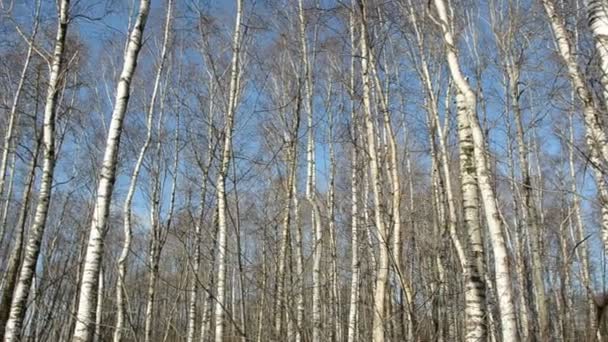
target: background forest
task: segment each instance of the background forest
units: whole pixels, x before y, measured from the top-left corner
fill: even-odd
[[[374,341],[602,341],[608,338],[608,305],[606,251],[608,247],[608,0],[154,0],[0,0],[0,335],[6,341],[216,341]]]

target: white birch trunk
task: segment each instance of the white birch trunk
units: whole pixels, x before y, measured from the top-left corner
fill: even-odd
[[[599,195],[602,208],[601,211],[601,231],[605,250],[608,250],[608,188],[605,182],[602,170],[605,167],[608,160],[608,139],[606,135],[605,128],[602,122],[600,113],[596,110],[591,93],[584,79],[577,63],[571,43],[568,38],[563,18],[556,12],[554,0],[542,0],[547,15],[552,28],[555,41],[559,52],[566,66],[568,74],[570,78],[572,87],[583,107],[583,114],[585,126],[585,131],[586,143],[590,153],[590,161],[592,162]],[[593,21],[598,23],[598,20]]]
[[[123,122],[127,108],[130,92],[130,86],[136,66],[138,55],[142,45],[144,30],[150,7],[150,0],[141,0],[137,17],[135,24],[129,36],[129,40],[125,53],[123,67],[117,87],[115,102],[108,134],[96,196],[96,203],[94,209],[84,263],[83,276],[80,289],[80,295],[73,337],[73,342],[88,342],[92,340],[95,319],[96,297],[101,262],[103,251],[103,233],[109,213],[110,205],[116,174],[116,167]]]
[[[351,134],[353,141],[351,157],[351,230],[351,279],[347,339],[348,342],[355,342],[357,328],[357,320],[359,304],[359,284],[360,268],[358,238],[358,220],[359,216],[358,203],[358,186],[360,178],[358,170],[359,166],[359,156],[357,143],[358,129],[354,95],[355,81],[355,56],[356,52],[355,27],[355,19],[354,6],[352,6],[349,18],[349,28],[351,48],[350,73],[351,111]]]
[[[18,282],[13,295],[9,317],[6,327],[4,339],[8,342],[19,341],[21,337],[21,332],[26,310],[27,301],[37,263],[51,197],[55,160],[55,120],[58,92],[58,88],[64,56],[64,48],[68,25],[68,16],[69,0],[62,0],[59,7],[58,22],[55,44],[51,65],[44,112],[44,119],[43,138],[44,152],[42,176],[34,220],[30,228],[28,240],[25,250],[25,257],[22,263]]]
[[[0,300],[0,339],[4,336],[6,323],[9,316],[11,301],[18,278],[18,273],[23,251],[23,241],[25,237],[25,227],[30,201],[31,192],[35,178],[36,169],[40,146],[40,136],[36,143],[36,147],[32,157],[30,168],[28,172],[28,176],[24,190],[20,212],[16,225],[14,245],[9,258],[4,277],[4,283],[2,287],[2,294]]]
[[[312,342],[321,342],[322,316],[322,312],[320,300],[321,294],[321,263],[323,250],[322,243],[322,227],[320,221],[318,203],[316,203],[316,168],[315,143],[313,125],[314,114],[313,111],[313,78],[309,56],[308,46],[306,34],[306,24],[303,5],[303,0],[298,0],[299,33],[303,70],[304,100],[304,107],[307,114],[307,133],[308,137],[306,154],[307,164],[306,197],[312,208],[311,215],[311,220],[313,228],[313,266],[312,285],[313,289],[312,310]]]
[[[203,310],[203,314],[201,320],[201,331],[200,340],[203,342],[211,341],[211,327],[212,311],[214,303],[214,294],[213,289],[215,286],[215,273],[214,273],[216,261],[218,244],[218,216],[217,208],[215,208],[212,221],[213,231],[213,242],[212,249],[210,252],[211,257],[209,269],[213,272],[209,275],[208,283]]]
[[[294,214],[294,222],[296,226],[295,233],[296,233],[295,242],[295,249],[297,280],[297,289],[296,320],[297,328],[296,326],[295,342],[301,342],[302,338],[302,331],[304,323],[304,312],[305,308],[304,297],[304,265],[302,247],[302,233],[299,216],[299,204],[297,188],[297,184],[294,182],[293,198]]]
[[[123,224],[124,237],[123,246],[118,261],[118,279],[116,287],[116,304],[117,310],[114,334],[113,337],[114,342],[121,342],[124,327],[126,304],[125,300],[126,294],[125,278],[126,279],[128,257],[131,246],[132,234],[132,201],[136,190],[138,178],[143,161],[152,139],[152,125],[154,109],[166,58],[172,7],[172,0],[168,0],[167,11],[163,42],[160,59],[155,78],[153,89],[151,96],[146,119],[146,135],[144,143],[140,149],[136,163],[134,167],[123,209],[124,225]]]
[[[239,70],[239,55],[241,39],[241,25],[243,6],[243,0],[237,0],[237,9],[232,46],[232,56],[230,78],[229,95],[224,134],[222,157],[217,183],[218,223],[218,251],[217,255],[218,265],[218,277],[215,307],[215,335],[214,337],[216,342],[223,342],[224,338],[224,320],[226,300],[225,299],[226,275],[227,233],[227,215],[225,186],[232,150],[232,143],[234,120],[237,102]]]
[[[472,138],[470,126],[466,117],[467,109],[462,94],[457,94],[459,147],[460,151],[460,172],[464,214],[464,220],[469,236],[471,256],[463,261],[466,290],[465,294],[466,316],[466,341],[479,341],[487,338],[485,315],[485,290],[483,274],[484,267],[483,252],[483,243],[481,239],[481,224],[479,220],[479,213],[480,209],[475,167],[474,148],[474,142]],[[445,156],[445,146],[441,152]],[[448,162],[446,156],[443,164]],[[450,176],[448,172],[446,179]],[[448,200],[453,203],[453,199]]]
[[[452,34],[444,0],[433,0],[438,13],[445,44],[447,61],[452,77],[456,84],[459,91],[463,97],[463,110],[466,110],[466,116],[459,117],[459,121],[466,118],[470,126],[474,145],[475,168],[478,180],[478,184],[481,194],[495,259],[495,273],[501,321],[502,335],[503,341],[519,341],[519,335],[517,327],[516,312],[513,299],[513,291],[511,285],[512,279],[509,267],[509,257],[506,243],[504,239],[502,223],[497,207],[496,198],[490,177],[487,160],[485,140],[476,114],[476,96],[462,73],[458,62],[457,49]]]
[[[545,234],[540,230],[540,224],[537,210],[533,196],[533,189],[529,172],[528,153],[525,143],[521,109],[519,102],[520,91],[519,90],[519,66],[514,63],[507,64],[507,71],[509,78],[509,85],[511,106],[514,116],[517,133],[517,140],[520,169],[522,180],[523,203],[525,211],[525,218],[528,229],[528,234],[531,244],[531,251],[532,273],[534,288],[534,294],[538,323],[539,334],[538,338],[541,340],[547,340],[546,334],[550,333],[549,328],[549,319],[548,315],[544,282],[542,254],[539,237]]]
[[[351,277],[349,311],[347,338],[347,342],[354,342],[357,328],[357,321],[359,302],[359,284],[360,266],[359,255],[358,232],[358,218],[359,214],[358,205],[358,190],[359,174],[358,169],[360,166],[358,162],[359,158],[356,144],[357,128],[353,109],[352,117],[353,133],[353,138],[355,142],[352,148],[351,175],[351,270],[352,274]]]
[[[601,75],[600,79],[603,90],[602,94],[605,102],[605,108],[608,108],[608,3],[604,0],[589,0],[588,5],[588,22],[595,44],[597,54],[599,58]]]
[[[102,267],[99,274],[99,281],[97,293],[97,297],[96,318],[94,336],[94,342],[98,342],[101,341],[101,328],[102,320],[103,300],[104,278],[104,272]]]
[[[5,221],[8,209],[8,204],[10,199],[10,195],[5,193],[5,183],[8,160],[11,153],[15,130],[18,120],[17,110],[21,96],[30,62],[32,58],[32,54],[36,36],[38,31],[39,22],[40,0],[36,1],[36,11],[34,25],[25,59],[13,100],[8,116],[8,120],[2,148],[2,154],[0,158],[0,199],[4,198],[7,204],[2,213],[2,221],[0,227],[0,244],[3,242],[5,233],[6,225]],[[14,170],[14,166],[11,176],[12,181]],[[9,193],[11,188],[9,184]]]
[[[588,322],[591,333],[589,338],[595,338],[596,332],[599,332],[597,323],[597,309],[594,298],[594,294],[592,290],[592,283],[588,249],[588,243],[583,246],[579,246],[576,250],[576,254],[581,264],[580,270],[582,281],[587,290],[587,314]],[[585,240],[585,226],[583,222],[581,205],[578,190],[575,163],[575,148],[570,144],[568,144],[568,162],[570,182],[570,187],[572,194],[572,198],[571,202],[576,229],[576,237],[579,243]],[[569,138],[571,143],[575,140],[572,114],[569,117]]]
[[[383,342],[385,338],[386,309],[385,304],[386,288],[388,280],[389,264],[389,247],[388,232],[383,219],[381,185],[380,177],[381,172],[376,144],[377,135],[372,115],[371,92],[370,65],[371,61],[369,56],[368,37],[366,22],[367,18],[365,3],[360,3],[361,19],[361,33],[360,40],[363,93],[364,119],[367,138],[367,144],[370,161],[371,185],[374,198],[374,211],[375,225],[378,232],[378,236],[380,243],[380,257],[377,272],[374,292],[373,323],[372,340],[375,342]]]
[[[198,220],[195,229],[195,252],[193,270],[193,275],[190,286],[191,293],[189,297],[188,312],[187,342],[194,342],[196,315],[196,304],[198,296],[199,278],[199,272],[201,265],[201,241],[202,227],[204,223],[205,204],[207,196],[209,180],[209,172],[213,159],[213,141],[212,137],[213,131],[213,101],[208,101],[210,102],[208,127],[207,134],[208,143],[207,148],[207,159],[203,171],[203,178],[201,188],[200,208]],[[211,269],[213,269],[213,264],[211,264]]]
[[[290,233],[291,217],[291,206],[294,188],[296,169],[296,153],[297,143],[293,136],[290,145],[291,145],[287,153],[287,157],[289,173],[287,183],[287,195],[284,209],[284,213],[282,225],[281,243],[278,268],[277,273],[277,287],[274,308],[274,320],[275,338],[282,339],[282,332],[283,310],[286,306],[286,298],[284,293],[285,281],[285,274],[287,258],[288,245],[290,241],[289,237]]]

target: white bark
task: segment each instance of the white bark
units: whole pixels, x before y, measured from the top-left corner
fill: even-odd
[[[226,301],[225,298],[226,276],[227,231],[227,214],[225,185],[232,152],[232,141],[237,100],[239,77],[239,57],[241,38],[241,24],[243,8],[243,0],[237,0],[237,9],[232,46],[232,56],[230,78],[229,95],[224,132],[224,136],[222,157],[217,183],[218,223],[218,251],[217,255],[218,265],[218,277],[216,299],[214,317],[215,315],[215,335],[214,337],[216,342],[223,342],[224,338],[224,318]]]
[[[320,222],[318,203],[316,203],[316,167],[315,144],[313,124],[314,117],[313,106],[313,76],[311,64],[309,56],[308,45],[306,34],[306,23],[304,13],[303,0],[298,0],[298,15],[299,33],[301,52],[301,62],[303,67],[304,103],[304,108],[307,114],[307,148],[306,153],[307,165],[306,198],[312,207],[311,216],[311,220],[313,228],[313,239],[314,243],[313,252],[313,266],[312,285],[313,289],[312,310],[312,342],[318,342],[321,340],[322,318],[322,312],[320,300],[321,294],[321,263],[323,250],[322,243],[322,226]]]
[[[328,86],[327,98],[328,122],[329,158],[330,168],[329,173],[328,208],[328,216],[329,224],[328,224],[330,243],[330,258],[331,268],[329,272],[330,292],[330,310],[332,334],[331,339],[335,341],[342,341],[342,330],[340,320],[340,295],[338,287],[338,271],[337,248],[337,228],[335,223],[336,217],[335,188],[336,166],[336,162],[334,144],[334,132],[333,112],[330,103],[332,95],[332,84]]]
[[[470,126],[466,117],[467,109],[462,94],[457,94],[458,115],[458,127],[460,154],[460,171],[462,195],[463,199],[464,222],[468,232],[470,244],[470,258],[461,253],[464,274],[466,290],[465,294],[466,326],[466,341],[478,341],[487,339],[487,332],[485,320],[485,290],[483,274],[484,267],[483,252],[483,243],[481,239],[481,224],[479,220],[479,202],[478,189],[475,172],[474,143],[472,138]],[[445,146],[442,146],[442,155],[446,156]],[[444,157],[444,168],[447,168],[447,157]],[[449,182],[449,172],[446,176],[446,183]],[[449,197],[448,202],[453,203],[453,199]],[[453,196],[448,191],[448,197]]]
[[[359,289],[360,265],[359,256],[358,229],[359,225],[358,194],[358,185],[360,179],[358,169],[360,166],[358,162],[359,158],[356,144],[357,130],[356,119],[353,112],[351,116],[353,128],[352,127],[354,143],[352,148],[351,175],[351,270],[352,274],[351,276],[350,297],[347,339],[348,342],[354,342],[356,336],[359,301]]]
[[[304,323],[304,312],[305,308],[304,297],[304,265],[302,247],[302,233],[299,216],[299,203],[298,196],[297,185],[294,181],[293,199],[294,213],[294,222],[296,226],[295,249],[297,279],[296,310],[296,326],[295,342],[301,342],[302,338],[302,331]]]
[[[32,56],[33,48],[38,30],[39,22],[40,0],[36,1],[36,11],[34,25],[25,59],[13,100],[8,116],[8,123],[4,135],[4,139],[2,149],[2,154],[0,158],[0,200],[4,197],[7,205],[2,212],[2,222],[0,222],[0,245],[3,241],[6,227],[6,219],[10,197],[10,191],[11,187],[9,184],[9,193],[5,194],[5,183],[8,160],[11,153],[15,130],[18,120],[17,110],[21,96],[27,73]],[[12,181],[14,171],[14,166],[11,172],[11,179]]]
[[[115,102],[107,138],[100,176],[97,191],[96,198],[85,257],[76,322],[73,335],[74,342],[88,342],[92,340],[95,319],[96,297],[101,262],[103,251],[103,235],[109,211],[116,174],[116,167],[123,122],[127,108],[130,92],[130,86],[137,63],[137,58],[142,45],[144,30],[150,7],[150,0],[141,0],[137,17],[135,24],[129,36],[129,40],[125,53],[123,67],[117,87]]]
[[[18,282],[14,292],[4,338],[6,342],[19,341],[21,337],[21,332],[26,309],[27,300],[36,268],[36,265],[40,251],[40,247],[46,222],[51,196],[53,177],[55,165],[55,120],[60,77],[64,56],[65,37],[67,33],[69,0],[62,0],[59,7],[58,22],[55,44],[51,65],[44,112],[44,121],[43,136],[44,154],[42,176],[34,220],[30,228],[28,240],[25,251],[25,257],[22,263]]]
[[[544,282],[542,254],[539,237],[544,235],[541,229],[537,210],[533,195],[533,189],[529,172],[528,153],[525,143],[521,109],[519,102],[520,93],[519,88],[519,66],[512,62],[507,65],[507,71],[509,78],[509,85],[511,106],[514,116],[517,133],[518,152],[520,169],[522,180],[522,189],[525,218],[528,229],[528,234],[531,244],[531,252],[532,274],[534,289],[534,294],[537,317],[538,321],[539,339],[543,340],[547,339],[546,334],[550,333],[550,329]]]
[[[117,310],[115,328],[113,338],[114,342],[120,342],[123,334],[126,306],[125,298],[127,290],[125,284],[128,256],[131,248],[132,230],[132,201],[136,190],[138,178],[143,161],[152,139],[152,125],[154,109],[166,58],[172,7],[172,0],[168,0],[164,35],[159,64],[157,70],[146,119],[146,135],[144,143],[140,149],[131,177],[130,183],[123,208],[124,226],[123,224],[124,238],[121,253],[117,262],[118,266],[118,278],[116,288],[116,304]]]
[[[351,134],[353,141],[351,157],[351,230],[351,280],[349,309],[347,339],[348,342],[355,342],[357,327],[357,323],[359,303],[359,286],[360,266],[359,255],[358,232],[358,220],[359,216],[358,203],[358,186],[360,178],[358,170],[359,166],[359,156],[357,143],[358,129],[354,95],[355,81],[355,57],[356,51],[354,6],[352,6],[349,21],[349,28],[351,48],[350,73],[351,111]]]
[[[602,208],[601,211],[601,229],[604,249],[608,249],[608,188],[606,184],[602,170],[606,167],[606,163],[608,160],[608,138],[604,129],[600,114],[595,107],[592,95],[583,77],[576,60],[572,46],[572,42],[569,41],[563,18],[556,12],[554,0],[542,0],[547,15],[549,19],[558,51],[564,61],[572,87],[583,107],[583,114],[585,126],[585,138],[595,173],[595,178]],[[597,23],[602,21],[594,20]]]
[[[206,294],[203,309],[203,314],[201,320],[201,331],[200,340],[204,342],[211,340],[211,320],[212,310],[214,303],[214,294],[213,289],[215,286],[215,273],[213,272],[215,268],[218,244],[218,214],[217,209],[215,207],[212,222],[213,229],[212,242],[213,240],[212,249],[210,252],[211,258],[209,265],[209,269],[212,271],[209,277],[206,290]]]
[[[99,281],[97,293],[97,297],[96,318],[94,336],[94,342],[99,342],[101,339],[101,330],[102,318],[103,300],[104,274],[103,269],[101,269],[99,275]]]
[[[367,16],[365,2],[360,2],[361,20],[361,31],[360,36],[361,62],[363,91],[364,120],[367,139],[368,155],[369,153],[372,192],[374,197],[374,211],[375,225],[378,232],[378,236],[380,243],[380,257],[378,266],[374,292],[374,308],[373,325],[372,338],[374,342],[383,342],[385,339],[384,325],[386,321],[385,299],[389,268],[389,247],[388,232],[383,218],[381,186],[380,176],[381,172],[378,159],[378,151],[376,146],[377,136],[372,113],[370,67],[371,59],[369,53],[368,42],[368,36],[366,24]]]
[[[470,126],[474,147],[475,168],[478,184],[480,190],[494,254],[495,277],[498,295],[503,341],[519,341],[519,335],[517,327],[516,312],[514,304],[511,283],[512,279],[509,267],[509,257],[506,243],[504,239],[502,223],[497,207],[496,198],[490,177],[487,160],[485,140],[476,113],[476,96],[461,71],[459,66],[456,47],[451,30],[451,25],[447,14],[445,2],[441,0],[433,0],[438,13],[446,49],[446,56],[451,75],[463,99],[461,105],[467,114],[459,117],[459,121],[467,119]]]
[[[434,139],[439,141],[439,159],[437,163],[441,165],[443,172],[443,180],[439,175],[439,182],[443,183],[448,209],[448,228],[463,272],[466,290],[465,295],[465,338],[469,341],[477,341],[486,339],[487,331],[485,321],[485,298],[483,248],[481,237],[481,226],[478,218],[479,204],[473,156],[473,146],[470,136],[470,126],[459,125],[458,132],[462,135],[460,146],[460,157],[461,167],[460,172],[465,224],[468,233],[471,253],[467,256],[456,232],[457,221],[456,208],[451,181],[450,165],[446,145],[446,134],[440,126],[440,120],[438,107],[424,50],[424,38],[419,29],[416,14],[411,9],[410,16],[415,31],[418,49],[420,66],[418,72],[426,92],[428,119],[431,130],[431,143],[434,147]],[[438,139],[433,136],[437,130]],[[463,140],[469,144],[464,145]]]
[[[162,108],[158,123],[158,137],[156,153],[156,165],[152,172],[152,194],[150,200],[150,235],[148,255],[148,264],[149,274],[147,288],[144,327],[144,342],[151,342],[154,327],[154,313],[156,293],[156,283],[158,276],[162,234],[163,229],[160,217],[160,201],[161,191],[160,187],[161,161],[161,140],[160,140],[162,121]]]
[[[23,251],[23,241],[25,237],[25,227],[30,201],[31,192],[35,178],[36,169],[38,156],[40,148],[40,137],[36,143],[36,147],[32,157],[30,168],[28,172],[28,177],[25,184],[19,216],[15,228],[15,233],[14,245],[10,255],[4,276],[4,283],[2,287],[2,292],[0,300],[0,338],[4,336],[6,323],[9,316],[11,301],[18,278],[18,273]]]
[[[287,194],[284,211],[282,226],[281,246],[279,258],[279,264],[277,272],[277,287],[274,310],[274,322],[275,336],[278,340],[282,338],[282,332],[283,310],[287,304],[287,298],[284,292],[285,282],[285,274],[288,249],[290,245],[291,207],[294,195],[296,178],[297,160],[297,133],[299,125],[299,117],[297,117],[294,131],[290,136],[289,148],[287,152],[287,160],[288,176],[286,188]],[[297,110],[295,115],[299,116],[299,110]]]
[[[209,101],[209,118],[207,134],[207,156],[206,163],[203,167],[203,179],[201,183],[200,208],[198,220],[195,229],[195,237],[193,273],[192,281],[190,287],[190,294],[188,308],[187,342],[193,342],[196,328],[195,326],[196,318],[196,305],[198,294],[199,280],[199,272],[201,265],[201,237],[205,211],[209,180],[209,172],[213,159],[213,110],[213,101]],[[211,270],[214,264],[211,264]]]
[[[600,78],[603,89],[603,96],[605,103],[605,108],[608,108],[608,3],[604,0],[589,0],[588,7],[588,23],[592,33],[595,44],[597,54],[599,58],[601,74]]]
[[[574,134],[573,115],[569,115],[569,134],[570,144],[568,144],[568,163],[570,182],[570,187],[572,194],[572,198],[571,202],[573,212],[576,235],[579,243],[585,240],[585,227],[582,216],[582,212],[577,183],[575,163],[575,149],[573,145],[575,137]],[[597,321],[597,310],[592,289],[591,269],[589,260],[588,243],[583,246],[579,246],[576,250],[576,254],[581,264],[580,270],[582,281],[587,290],[587,315],[590,333],[590,337],[594,338],[596,333],[599,333]]]

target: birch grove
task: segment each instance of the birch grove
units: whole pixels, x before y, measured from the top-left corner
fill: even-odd
[[[172,1],[0,1],[0,333],[4,341],[202,341],[386,342],[391,341],[604,341],[608,335],[608,293],[604,287],[608,225],[608,7],[606,0],[468,1],[423,0]]]

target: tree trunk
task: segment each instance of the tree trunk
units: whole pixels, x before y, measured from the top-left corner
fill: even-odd
[[[608,108],[608,11],[608,4],[603,0],[589,0],[588,5],[588,24],[591,30],[595,44],[597,54],[599,58],[601,74],[600,78],[601,82],[605,108]]]
[[[46,222],[50,202],[55,164],[55,122],[60,76],[64,58],[64,48],[68,25],[68,16],[69,0],[61,0],[59,10],[59,17],[54,49],[49,78],[44,114],[43,142],[44,152],[42,176],[34,220],[29,231],[29,236],[25,251],[25,257],[22,264],[18,282],[13,294],[11,306],[4,337],[7,342],[19,341],[21,337],[21,332],[26,310],[26,304],[34,275]]]
[[[26,78],[27,73],[31,59],[39,24],[40,0],[36,1],[36,12],[34,22],[33,30],[29,40],[29,44],[25,59],[13,100],[8,116],[8,123],[4,134],[4,138],[2,150],[2,154],[0,158],[0,200],[5,196],[5,183],[8,160],[11,153],[15,130],[18,120],[18,115],[17,110]],[[2,212],[2,222],[0,222],[0,246],[4,239],[6,224],[5,220],[7,215],[8,205]],[[7,205],[9,202],[10,197],[8,193],[5,199]],[[14,166],[11,175],[15,173]],[[10,184],[8,189],[11,189]],[[10,177],[12,181],[13,176]]]
[[[502,335],[503,341],[519,341],[519,336],[511,284],[512,280],[507,247],[503,235],[503,228],[496,201],[496,196],[490,178],[490,172],[488,168],[486,147],[485,140],[476,113],[476,97],[468,82],[463,75],[458,64],[457,50],[450,27],[451,27],[448,17],[444,0],[433,0],[438,13],[445,44],[447,61],[452,77],[456,84],[462,98],[459,110],[466,111],[466,115],[458,116],[459,124],[468,125],[461,121],[466,119],[471,128],[471,134],[474,146],[473,151],[478,185],[480,190],[494,254],[496,284],[497,288],[501,321]]]
[[[369,56],[367,26],[366,22],[367,18],[367,10],[364,2],[360,2],[361,20],[361,29],[360,40],[363,93],[364,118],[366,132],[368,153],[370,160],[371,186],[374,198],[374,211],[375,223],[380,243],[380,256],[374,291],[373,322],[372,338],[374,342],[383,342],[385,338],[386,311],[385,304],[386,288],[388,280],[389,264],[389,247],[388,232],[383,219],[381,184],[380,176],[381,172],[378,159],[378,153],[376,145],[376,131],[372,115],[370,67],[371,60]]]
[[[103,251],[103,238],[113,192],[116,175],[117,160],[123,122],[127,108],[130,92],[130,86],[137,63],[137,59],[141,48],[144,30],[150,7],[150,0],[141,0],[137,17],[135,24],[129,36],[129,40],[125,53],[123,67],[117,87],[116,96],[111,122],[108,133],[97,191],[96,198],[85,257],[76,324],[74,329],[73,338],[74,342],[89,342],[93,339],[95,317],[96,299],[100,268]]]
[[[237,9],[232,46],[232,57],[230,77],[229,95],[224,134],[222,157],[217,183],[218,223],[218,251],[217,255],[218,267],[218,277],[215,310],[215,342],[223,342],[224,338],[224,314],[226,302],[225,298],[226,276],[227,230],[227,216],[225,184],[232,153],[232,143],[234,119],[237,104],[239,69],[239,55],[241,39],[241,25],[243,6],[243,0],[237,0]]]
[[[123,335],[126,306],[125,298],[127,289],[125,285],[128,256],[131,248],[132,232],[132,213],[132,201],[136,190],[139,173],[152,138],[152,126],[154,109],[167,54],[167,48],[169,36],[172,6],[172,0],[169,0],[167,4],[167,11],[162,49],[158,68],[156,74],[147,114],[146,121],[146,137],[144,143],[141,148],[135,165],[132,173],[129,187],[123,208],[124,226],[124,239],[121,253],[117,262],[118,266],[118,281],[116,287],[116,306],[117,310],[115,328],[113,338],[114,342],[120,342]]]
[[[605,250],[608,250],[608,188],[604,179],[603,171],[608,160],[608,139],[601,118],[600,113],[596,110],[593,99],[576,61],[573,49],[569,40],[562,17],[556,12],[555,5],[553,0],[542,0],[547,15],[552,28],[555,41],[562,59],[566,66],[567,71],[571,81],[571,85],[578,98],[582,104],[585,127],[585,139],[590,154],[589,158],[595,172],[595,178],[600,199],[601,207],[601,231]]]
[[[25,235],[25,226],[29,208],[31,191],[34,183],[37,163],[40,147],[40,135],[36,143],[35,151],[32,156],[22,198],[22,203],[18,219],[16,224],[15,239],[13,248],[9,257],[8,265],[4,277],[4,283],[2,289],[2,294],[0,300],[0,337],[4,336],[6,323],[9,316],[11,301],[18,278],[18,272],[23,250],[23,242]]]
[[[509,81],[510,98],[511,106],[514,116],[516,128],[519,160],[522,183],[523,202],[525,217],[528,229],[527,233],[531,243],[531,251],[532,275],[534,287],[534,294],[538,323],[538,340],[545,340],[548,338],[547,334],[550,333],[543,272],[542,253],[539,238],[543,233],[540,229],[540,224],[537,210],[533,196],[533,190],[529,173],[528,152],[526,148],[522,118],[521,108],[519,104],[520,95],[519,86],[519,66],[514,63],[508,63],[507,70]]]
[[[356,342],[356,332],[358,328],[357,322],[359,306],[359,296],[360,287],[359,283],[360,271],[358,232],[359,221],[358,190],[360,179],[359,165],[358,136],[359,132],[356,112],[355,91],[355,66],[356,44],[355,20],[354,5],[352,11],[349,17],[349,28],[351,48],[350,73],[351,119],[351,134],[353,141],[351,156],[351,256],[351,278],[350,293],[349,312],[347,336],[347,342]]]

